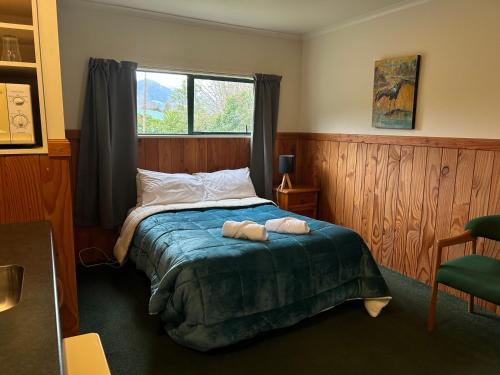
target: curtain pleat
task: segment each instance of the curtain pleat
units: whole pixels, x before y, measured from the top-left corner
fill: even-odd
[[[80,226],[90,226],[99,225],[105,228],[113,228],[122,224],[130,208],[134,206],[136,198],[136,188],[135,179],[137,163],[137,144],[136,121],[137,98],[136,63],[91,58],[89,62],[88,80],[83,114],[75,202],[75,223]]]
[[[281,76],[262,74],[255,74],[255,95],[254,126],[251,145],[251,161],[250,166],[251,176],[257,195],[268,199],[272,199],[273,162],[273,150],[277,128],[279,104]]]

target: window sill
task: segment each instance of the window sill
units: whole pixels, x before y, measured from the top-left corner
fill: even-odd
[[[143,134],[138,135],[138,139],[153,139],[176,138],[251,138],[251,134],[179,134],[165,135]]]

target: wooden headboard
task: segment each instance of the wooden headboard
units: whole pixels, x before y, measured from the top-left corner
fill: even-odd
[[[188,137],[143,137],[138,140],[138,168],[170,173],[186,173],[207,172],[224,169],[234,169],[248,166],[250,158],[250,137]],[[66,137],[70,141],[72,154],[71,166],[73,192],[78,162],[80,135],[80,130],[66,130]]]

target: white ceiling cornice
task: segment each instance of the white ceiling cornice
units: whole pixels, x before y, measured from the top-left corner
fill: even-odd
[[[378,18],[382,17],[386,15],[398,12],[427,3],[434,0],[412,0],[410,1],[406,0],[394,5],[386,7],[375,12],[373,12],[357,17],[350,19],[310,33],[306,33],[302,35],[302,39],[306,40],[316,38],[332,32],[369,21]]]
[[[63,7],[68,6],[75,6],[84,8],[105,10],[109,12],[163,21],[170,21],[183,24],[195,26],[201,26],[215,29],[224,30],[249,34],[258,34],[269,37],[294,40],[304,40],[313,39],[317,37],[372,20],[383,16],[401,11],[427,3],[434,0],[403,0],[393,5],[389,6],[355,17],[342,21],[309,33],[291,33],[275,31],[214,21],[182,16],[156,11],[106,3],[105,0],[58,0],[58,4]]]
[[[187,17],[143,9],[104,3],[97,0],[58,0],[59,4],[64,7],[69,5],[91,9],[100,9],[115,13],[162,21],[170,21],[187,25],[200,26],[223,30],[228,30],[250,34],[258,34],[269,37],[294,40],[301,40],[304,36],[301,34],[287,33],[262,29],[230,24],[219,22]]]

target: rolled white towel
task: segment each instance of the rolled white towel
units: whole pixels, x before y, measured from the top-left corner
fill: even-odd
[[[367,311],[371,317],[377,317],[380,313],[383,308],[389,303],[392,298],[392,297],[388,296],[387,297],[373,298],[365,298],[364,300],[364,304]]]
[[[283,218],[267,220],[265,224],[265,228],[269,231],[282,233],[295,234],[306,234],[310,232],[310,229],[307,222],[291,217],[285,217]]]
[[[223,224],[222,231],[222,236],[227,237],[245,239],[256,241],[266,241],[268,237],[267,231],[265,227],[252,221],[245,221],[241,222],[231,221],[227,221]]]

